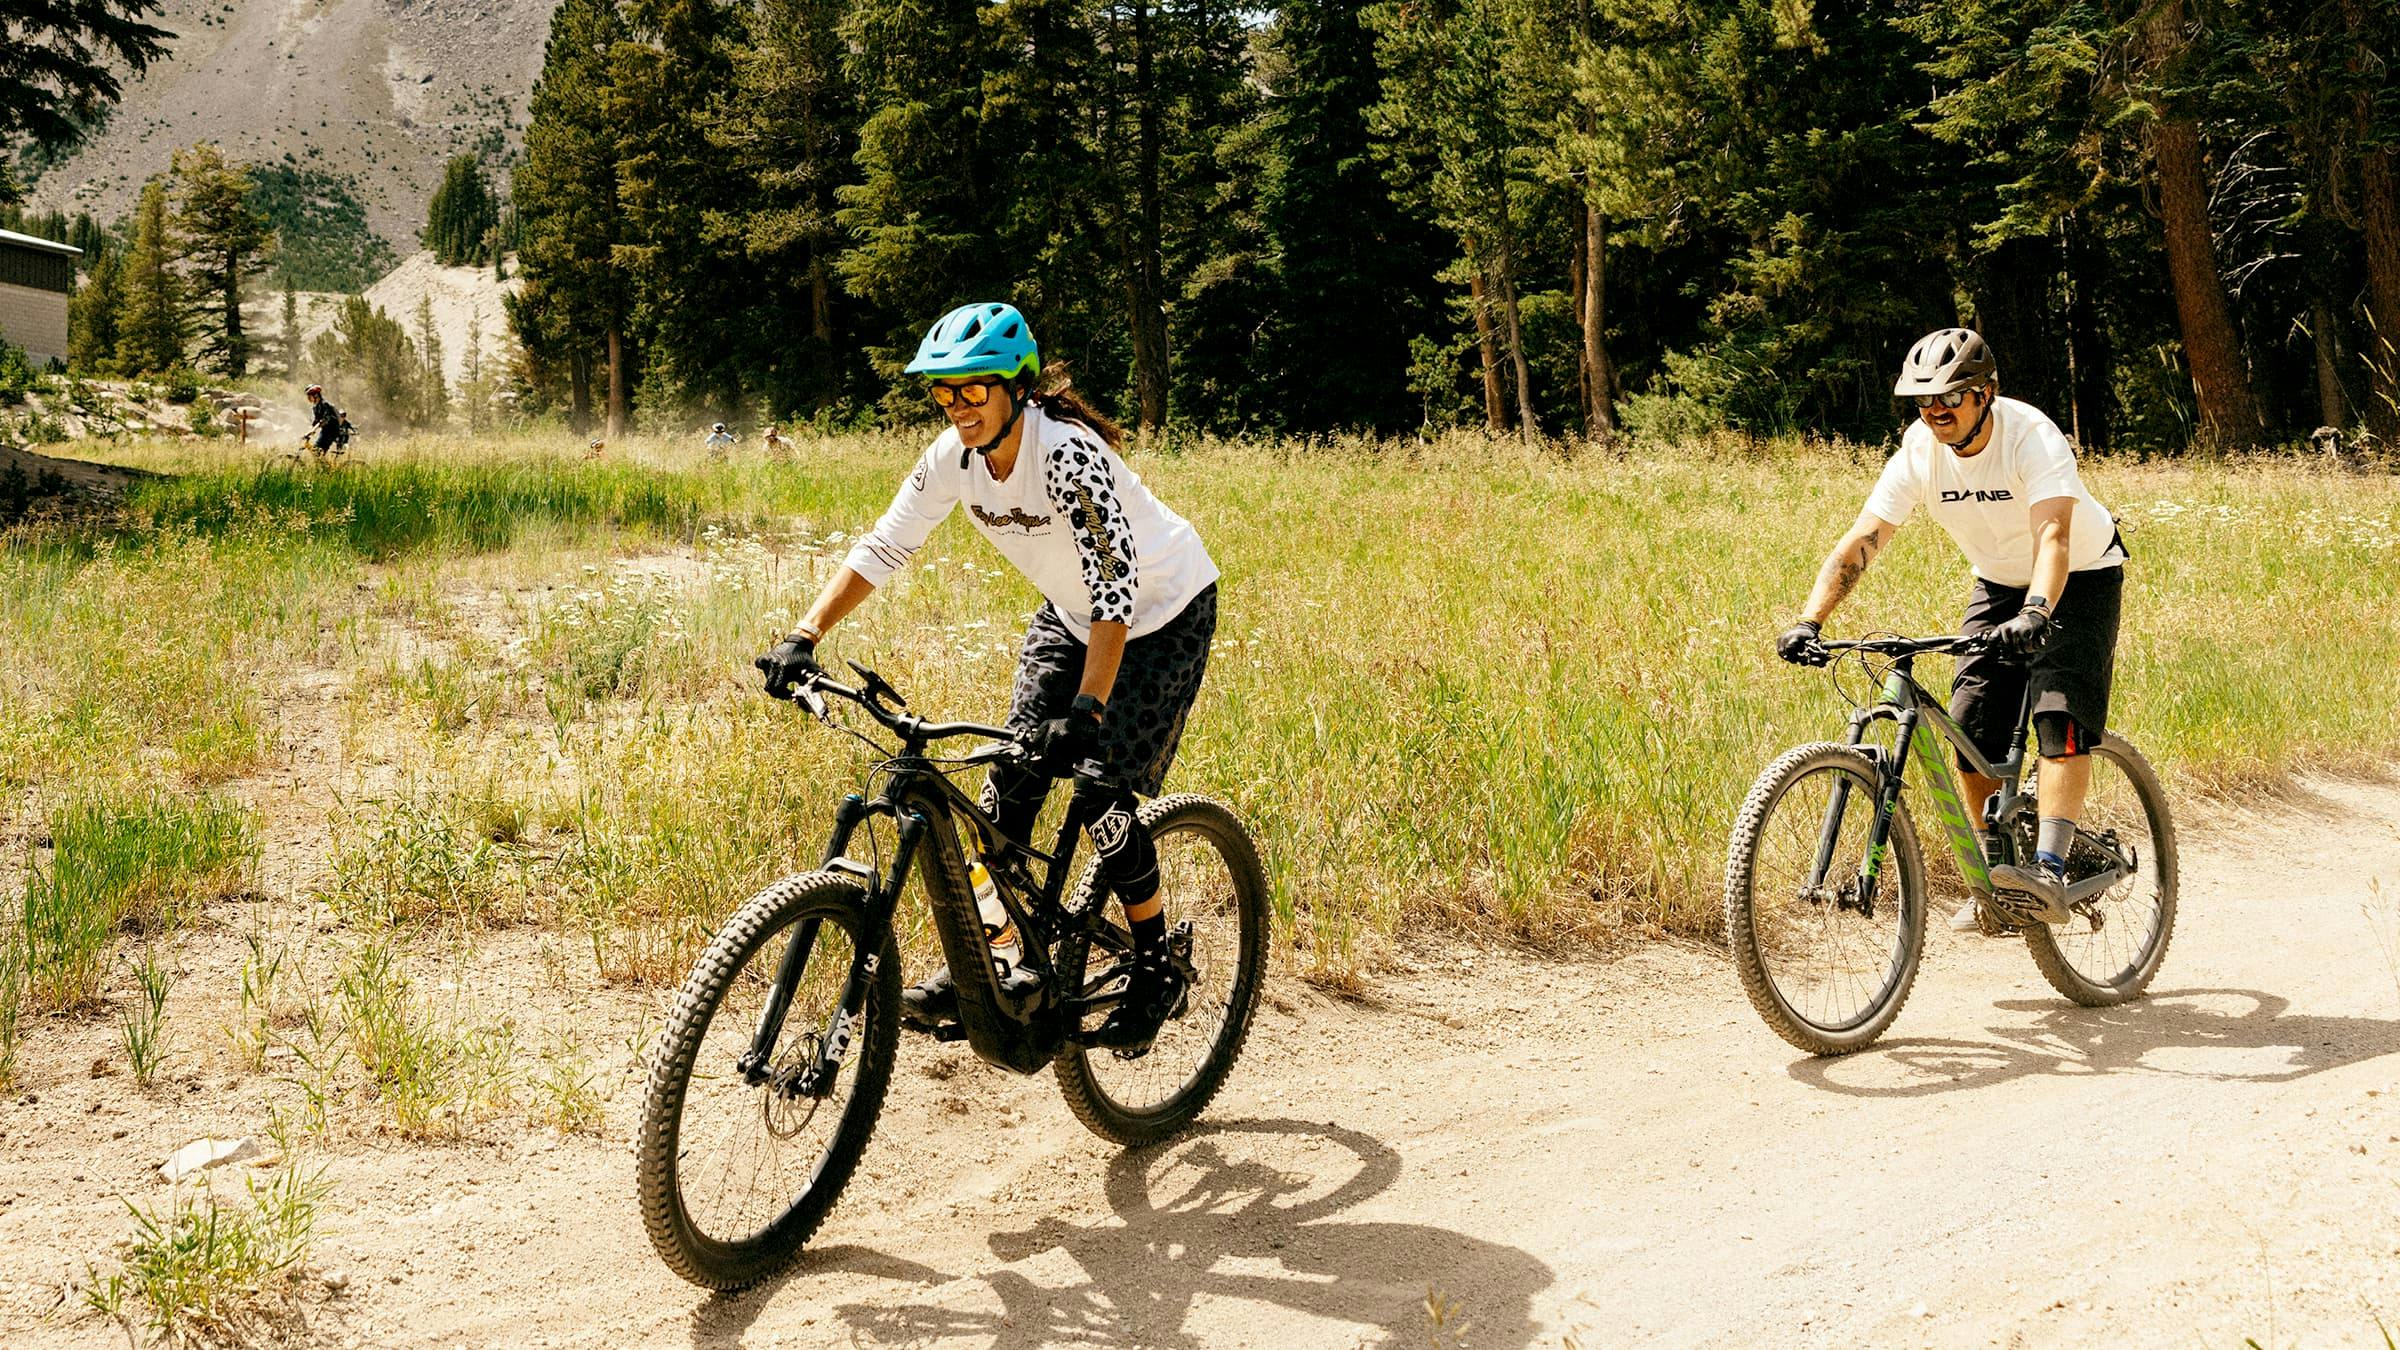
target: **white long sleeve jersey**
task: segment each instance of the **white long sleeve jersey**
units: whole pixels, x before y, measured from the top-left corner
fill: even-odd
[[[962,499],[975,526],[1051,602],[1075,637],[1088,642],[1093,621],[1124,622],[1135,639],[1162,628],[1220,574],[1191,524],[1161,503],[1096,433],[1073,421],[1048,418],[1037,403],[1025,409],[1020,456],[1006,481],[995,480],[984,457],[974,456],[961,468],[963,447],[954,427],[934,440],[877,524],[848,552],[846,566],[879,587],[918,550]]]

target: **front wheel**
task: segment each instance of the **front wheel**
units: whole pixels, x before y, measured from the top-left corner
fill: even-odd
[[[2110,733],[2091,753],[2092,777],[2067,863],[2069,885],[2126,863],[2126,874],[2105,892],[2075,906],[2074,918],[2062,925],[2034,924],[2025,930],[2029,953],[2046,980],[2063,996],[2086,1007],[2114,1006],[2141,995],[2163,963],[2176,912],[2178,869],[2176,836],[2159,780],[2144,756],[2124,739]]]
[[[1857,747],[1818,742],[1788,751],[1761,773],[1741,807],[1729,849],[1724,899],[1727,940],[1745,992],[1762,1019],[1787,1042],[1816,1056],[1850,1053],[1873,1043],[1896,1017],[1914,982],[1925,938],[1926,882],[1915,835],[1904,806],[1896,806],[1883,856],[1870,856],[1869,844],[1883,770]]]
[[[637,1185],[645,1227],[659,1254],[677,1274],[705,1288],[735,1290],[765,1277],[794,1257],[838,1199],[872,1133],[892,1072],[898,1030],[899,960],[889,936],[870,944],[862,889],[839,874],[811,873],[779,880],[749,900],[714,938],[689,976],[656,1046],[637,1143]],[[787,965],[794,973],[779,1031],[758,1073],[743,1071],[763,1015]],[[819,1076],[828,1041],[848,1042],[834,1074]],[[864,989],[863,1007],[842,1007],[855,971]]]
[[[1146,803],[1139,811],[1157,846],[1166,925],[1172,935],[1189,926],[1191,978],[1185,1008],[1163,1026],[1149,1051],[1129,1060],[1106,1048],[1070,1044],[1053,1068],[1069,1107],[1092,1132],[1126,1147],[1158,1142],[1188,1126],[1216,1095],[1241,1051],[1263,985],[1269,934],[1269,900],[1263,866],[1247,830],[1226,806],[1205,797],[1181,793]],[[1097,969],[1075,973],[1085,995],[1102,992],[1115,980],[1131,940],[1112,925],[1106,945],[1089,953]],[[1075,907],[1106,903],[1096,864],[1079,885]]]

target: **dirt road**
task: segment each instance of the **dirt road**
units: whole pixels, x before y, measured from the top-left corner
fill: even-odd
[[[2118,1011],[2067,1007],[2042,984],[2019,945],[1938,933],[1912,1003],[1880,1048],[1839,1062],[1799,1058],[1755,1021],[1720,956],[1666,948],[1599,965],[1452,950],[1362,1006],[1281,985],[1207,1130],[1157,1151],[1118,1154],[1081,1131],[1044,1077],[1023,1081],[980,1067],[958,1049],[908,1039],[881,1133],[809,1260],[772,1286],[713,1300],[671,1278],[646,1248],[630,1195],[630,1092],[615,1101],[604,1141],[543,1135],[494,1146],[338,1148],[315,1268],[348,1277],[339,1295],[310,1284],[305,1340],[380,1345],[1516,1346],[1654,1344],[2384,1344],[2377,1325],[2400,1327],[2400,788],[2318,782],[2264,813],[2186,830],[2183,918],[2153,997]],[[0,1182],[0,1311],[19,1320],[7,1343],[124,1343],[118,1327],[60,1304],[63,1290],[126,1226],[111,1186],[140,1198],[157,1141],[211,1123],[206,1106],[108,1143],[119,1108],[86,1112],[73,1079],[0,1110],[11,1180]]]

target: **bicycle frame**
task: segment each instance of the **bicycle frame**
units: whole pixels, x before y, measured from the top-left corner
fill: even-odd
[[[877,681],[870,673],[868,696],[825,683],[819,687],[857,700],[903,737],[903,750],[880,767],[885,780],[873,796],[849,793],[839,807],[821,868],[854,877],[866,886],[866,923],[847,982],[811,1062],[791,1070],[776,1086],[795,1095],[825,1096],[854,1040],[904,888],[921,856],[927,861],[924,890],[957,993],[961,1035],[981,1059],[1023,1074],[1043,1069],[1076,1036],[1084,1014],[1118,1001],[1122,993],[1092,996],[1083,982],[1083,959],[1095,941],[1112,947],[1102,904],[1076,913],[1062,899],[1083,824],[1080,804],[1072,801],[1049,852],[1002,834],[996,820],[923,753],[926,742],[946,734],[1009,735],[1004,729],[962,724],[932,724],[890,714],[871,700]],[[991,958],[957,828],[962,819],[972,827],[997,893],[1021,933],[1021,961],[1041,975],[1038,986],[1020,995],[1002,988]],[[794,933],[739,1069],[754,1084],[766,1084],[786,1013],[814,948],[814,929]],[[880,818],[894,822],[896,841],[888,870],[849,856],[858,828]],[[992,762],[1001,755],[979,752],[962,760],[967,765]],[[1038,884],[1028,873],[1035,863],[1046,867]]]
[[[1905,753],[1891,754],[1879,746],[1867,746],[1886,770],[1862,881],[1868,903],[1886,851],[1894,809],[1901,794],[1907,759],[1914,758],[1922,768],[1946,836],[1970,889],[1980,898],[1992,895],[1989,867],[2015,860],[2014,838],[2003,824],[2012,819],[2024,799],[2018,790],[2025,761],[2025,719],[2022,708],[2007,754],[1996,764],[1986,758],[1943,706],[1916,682],[1913,671],[1915,652],[1897,655],[1884,680],[1877,702],[1852,714],[1845,743],[1860,747],[1873,724],[1889,719],[1897,728],[1896,744],[1907,747]],[[1985,822],[1992,854],[1987,857],[1950,761],[1939,752],[1943,741],[1964,758],[1977,774],[1997,780],[2000,787],[1985,807]],[[1846,780],[1838,782],[1821,843],[1813,884],[1822,885],[1849,788]]]
[[[1990,868],[2019,861],[2015,823],[2034,801],[2019,790],[2028,757],[2027,730],[2031,704],[2030,686],[2016,719],[2007,753],[1996,763],[1986,758],[1944,707],[1914,679],[1914,657],[1928,651],[1956,650],[1964,638],[1838,644],[1841,649],[1873,651],[1891,658],[1876,702],[1852,714],[1845,743],[1865,750],[1884,771],[1855,904],[1870,914],[1910,758],[1921,766],[1945,834],[1971,891],[1981,901],[1994,897]],[[1851,787],[1847,778],[1836,781],[1809,881],[1812,890],[1823,891]],[[1945,742],[1977,774],[1997,781],[1997,790],[1982,807],[1983,843],[1948,759],[1940,751]],[[2069,906],[2108,890],[2128,873],[2131,863],[2119,852],[2116,865],[2070,884],[2065,895]],[[1892,748],[1864,743],[1872,726],[1888,719],[1897,732]]]

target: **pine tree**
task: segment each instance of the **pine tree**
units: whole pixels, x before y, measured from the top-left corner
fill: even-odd
[[[87,374],[105,375],[116,371],[120,311],[124,303],[121,251],[95,239],[84,256],[85,274],[81,285],[69,302],[69,367]]]
[[[1247,307],[1262,330],[1255,350],[1234,353],[1262,424],[1309,434],[1361,426],[1394,433],[1419,420],[1407,389],[1411,339],[1443,321],[1428,295],[1442,244],[1433,225],[1399,205],[1375,160],[1366,111],[1379,96],[1373,32],[1363,23],[1361,0],[1294,0],[1282,7],[1268,43],[1285,72],[1269,89],[1260,129],[1267,161],[1258,208],[1267,271],[1264,298]],[[1184,364],[1197,360],[1187,342]]]
[[[841,0],[762,0],[746,14],[745,41],[733,51],[731,90],[709,124],[710,139],[739,179],[739,202],[722,217],[730,245],[756,279],[735,328],[743,338],[734,358],[777,408],[822,407],[837,399],[862,365],[837,338],[835,259],[842,244],[835,193],[851,176],[860,113],[844,65],[839,29]]]
[[[189,280],[205,358],[230,377],[238,380],[247,374],[251,344],[243,331],[241,305],[243,283],[266,270],[272,235],[267,222],[250,204],[251,182],[245,169],[227,163],[216,146],[205,142],[174,153],[172,171],[176,179],[178,256]]]
[[[9,171],[22,145],[45,146],[70,143],[120,98],[120,72],[144,73],[149,63],[166,55],[171,32],[142,21],[161,12],[163,0],[13,0],[0,14],[0,204],[16,200],[19,190]]]
[[[629,37],[613,52],[606,108],[618,132],[617,178],[623,230],[616,256],[639,298],[646,352],[644,387],[672,391],[689,402],[736,407],[743,393],[736,356],[744,337],[729,320],[742,306],[750,283],[740,270],[722,266],[719,259],[739,237],[732,213],[740,197],[737,177],[706,131],[729,84],[734,11],[724,0],[630,0],[625,9]]]
[[[153,178],[145,185],[134,213],[131,239],[122,267],[123,302],[117,322],[116,363],[130,377],[160,373],[182,365],[185,359],[184,287],[173,266],[177,250],[168,204],[167,184],[163,178]]]
[[[479,266],[496,253],[491,239],[500,222],[499,209],[478,156],[463,153],[447,161],[443,180],[429,204],[427,224],[421,239],[439,262],[447,266]]]
[[[282,374],[288,379],[298,374],[301,357],[298,308],[295,288],[287,272],[284,279],[281,302],[280,350],[282,361]]]
[[[519,234],[519,267],[526,280],[522,298],[510,303],[511,324],[530,360],[567,366],[574,393],[571,416],[578,433],[589,425],[591,371],[604,358],[607,370],[607,438],[620,437],[628,414],[630,344],[624,339],[631,292],[614,254],[624,235],[618,193],[616,128],[607,109],[610,55],[625,33],[612,0],[562,0],[553,15],[543,71],[531,97],[525,155],[514,171],[512,196]]]
[[[418,360],[412,400],[406,419],[411,426],[438,428],[446,424],[449,407],[449,394],[444,374],[442,345],[436,328],[429,294],[421,294],[415,317],[415,350]]]

